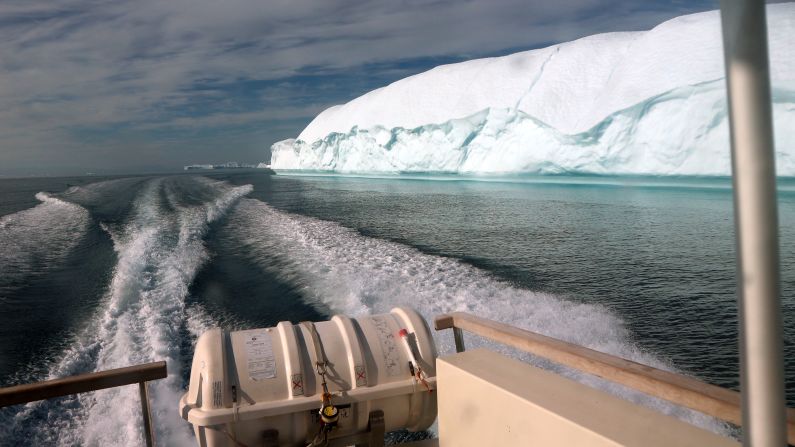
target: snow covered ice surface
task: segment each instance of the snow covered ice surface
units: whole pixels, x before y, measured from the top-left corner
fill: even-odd
[[[541,49],[441,66],[370,92],[342,105],[334,106],[321,113],[295,138],[273,144],[271,166],[278,170],[315,170],[345,172],[443,172],[477,174],[543,173],[641,174],[646,175],[730,175],[729,139],[719,12],[712,11],[674,18],[649,31],[601,34]],[[778,175],[795,176],[795,8],[795,3],[768,5],[768,23]]]

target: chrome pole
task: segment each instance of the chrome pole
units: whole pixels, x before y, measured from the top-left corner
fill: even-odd
[[[763,0],[721,0],[721,13],[731,136],[736,238],[738,262],[738,269],[741,371],[741,387],[743,411],[743,442],[745,446],[786,446],[785,403],[782,352],[782,326],[780,308],[778,225],[771,100],[765,8]]]

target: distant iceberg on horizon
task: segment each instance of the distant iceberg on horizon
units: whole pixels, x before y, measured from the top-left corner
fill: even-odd
[[[649,31],[600,34],[546,48],[440,66],[367,93],[347,103],[324,110],[295,138],[273,144],[271,166],[277,170],[309,170],[356,173],[436,172],[489,175],[531,173],[538,174],[729,175],[731,166],[719,12],[713,11],[672,18]],[[778,176],[795,176],[795,16],[795,3],[768,5],[768,27]]]

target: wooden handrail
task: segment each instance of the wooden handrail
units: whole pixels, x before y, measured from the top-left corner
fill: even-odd
[[[455,312],[450,314],[438,316],[434,322],[436,330],[455,329],[465,330],[478,335],[548,359],[552,361],[640,391],[644,393],[703,413],[729,422],[739,426],[742,425],[741,398],[738,392],[702,382],[696,379],[645,365],[505,324],[461,312]],[[795,445],[795,409],[787,408],[788,443]],[[457,343],[457,352],[463,351],[463,346]]]
[[[144,425],[144,436],[147,447],[154,447],[154,442],[148,393],[148,381],[162,379],[167,377],[166,361],[160,361],[127,367],[73,376],[29,384],[0,388],[0,408],[40,400],[127,385],[138,384]]]
[[[13,405],[103,389],[127,385],[165,378],[167,374],[165,361],[151,363],[73,376],[52,380],[3,388],[0,388],[0,408]]]

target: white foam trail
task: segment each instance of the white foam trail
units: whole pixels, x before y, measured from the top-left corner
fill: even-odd
[[[195,186],[209,188],[215,192],[214,198],[201,205],[182,205],[168,181],[158,179],[148,182],[136,201],[132,218],[118,234],[110,230],[118,260],[106,298],[96,317],[51,372],[52,378],[84,370],[87,364],[93,364],[93,370],[103,370],[158,360],[168,361],[168,378],[151,384],[152,412],[158,442],[162,445],[195,445],[188,424],[179,417],[176,407],[182,387],[180,348],[180,329],[185,325],[198,331],[206,321],[196,319],[197,313],[186,313],[184,301],[191,281],[208,256],[203,240],[209,224],[221,217],[236,201],[252,190],[251,186],[232,187],[222,182],[195,182]],[[80,395],[73,411],[65,417],[50,416],[55,420],[43,438],[59,445],[112,446],[140,445],[143,441],[139,399],[137,387],[124,387]],[[24,411],[16,419],[21,422],[26,418]]]
[[[187,318],[187,329],[191,339],[191,345],[195,345],[195,341],[206,331],[220,326],[218,322],[208,314],[206,310],[200,305],[196,304],[186,308],[185,311]]]
[[[18,280],[29,275],[43,273],[60,264],[63,260],[82,239],[88,229],[89,219],[89,212],[78,205],[55,198],[44,192],[35,195],[42,203],[32,208],[1,217],[0,219],[0,285],[12,280]]]
[[[264,269],[293,283],[301,284],[306,297],[329,307],[333,312],[351,315],[387,312],[393,307],[403,305],[414,307],[428,320],[439,314],[457,311],[465,311],[659,368],[670,369],[668,365],[652,355],[642,352],[630,339],[630,335],[622,320],[602,306],[576,303],[548,294],[517,288],[465,263],[453,259],[425,254],[411,247],[364,236],[339,224],[281,212],[255,199],[243,199],[231,216],[226,228],[238,237],[242,251],[252,257]],[[713,430],[722,431],[724,426],[707,417],[580,375],[566,372],[580,380],[593,383],[602,388]],[[452,351],[451,338],[436,338],[443,351]]]
[[[67,190],[60,194],[71,201],[83,204],[90,203],[96,203],[102,200],[107,200],[107,195],[116,190],[127,187],[131,185],[146,180],[143,178],[131,177],[108,180],[82,185],[71,186]]]

